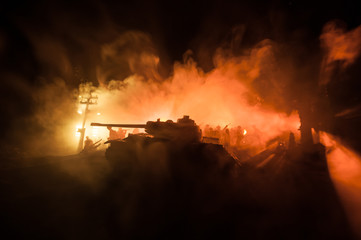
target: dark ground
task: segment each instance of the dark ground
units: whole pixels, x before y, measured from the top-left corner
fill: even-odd
[[[282,148],[269,150],[241,166],[225,164],[225,159],[229,159],[220,148],[203,148],[196,159],[186,159],[186,153],[174,157],[172,161],[162,162],[161,157],[150,156],[143,159],[141,155],[131,161],[110,162],[104,158],[104,152],[99,152],[89,155],[78,155],[63,157],[50,157],[34,159],[8,159],[7,164],[2,164],[0,177],[1,195],[0,205],[3,239],[187,239],[353,239],[344,212],[329,176],[324,156],[315,150],[307,153],[289,152]],[[154,162],[145,162],[151,158]]]

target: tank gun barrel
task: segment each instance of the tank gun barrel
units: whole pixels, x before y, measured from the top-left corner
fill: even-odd
[[[146,128],[146,124],[112,124],[96,123],[91,123],[91,126],[108,127],[113,127],[130,128]]]
[[[190,119],[189,116],[185,116],[177,120],[177,122],[173,122],[172,120],[162,121],[158,118],[157,121],[149,121],[144,124],[115,124],[95,123],[91,123],[91,126],[105,127],[130,128],[144,128],[146,133],[152,136],[157,139],[165,139],[174,141],[187,142],[199,142],[201,137],[201,132],[198,125],[195,124],[194,120]],[[109,133],[111,134],[111,129]]]

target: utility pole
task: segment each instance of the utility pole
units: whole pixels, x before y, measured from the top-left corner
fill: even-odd
[[[83,114],[83,118],[82,127],[76,131],[80,132],[80,135],[78,147],[78,152],[81,152],[83,149],[83,145],[85,134],[85,125],[88,113],[89,113],[89,105],[93,105],[98,103],[97,102],[98,96],[93,96],[94,89],[90,89],[88,93],[84,95],[89,95],[84,97],[82,94],[80,97],[80,104],[84,104],[86,105],[85,110]]]

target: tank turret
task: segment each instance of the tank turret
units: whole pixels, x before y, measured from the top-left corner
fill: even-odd
[[[91,126],[118,127],[125,128],[144,128],[146,133],[147,133],[156,139],[168,140],[172,141],[193,142],[200,142],[201,138],[201,131],[199,127],[195,124],[194,120],[190,119],[189,116],[185,116],[177,120],[177,122],[173,122],[172,120],[162,121],[161,122],[159,118],[157,121],[149,121],[145,124],[109,124],[95,123],[91,123]]]

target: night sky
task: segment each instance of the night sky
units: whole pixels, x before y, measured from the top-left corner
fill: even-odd
[[[201,68],[208,72],[214,67],[212,57],[216,49],[235,37],[235,29],[240,26],[244,29],[242,40],[238,43],[244,48],[250,47],[264,39],[270,39],[289,48],[300,68],[313,69],[309,74],[310,78],[317,78],[317,71],[321,53],[319,37],[325,24],[334,19],[347,29],[353,29],[361,24],[360,6],[357,1],[232,1],[224,0],[202,1],[93,1],[4,1],[0,9],[0,40],[1,118],[0,122],[3,135],[2,142],[9,144],[19,144],[19,134],[13,133],[21,131],[21,138],[25,139],[37,129],[43,129],[29,122],[28,117],[35,113],[36,105],[32,92],[52,82],[57,77],[63,78],[70,90],[76,88],[82,80],[97,83],[95,69],[100,59],[99,51],[100,46],[114,40],[118,35],[130,30],[144,32],[150,36],[160,60],[160,74],[167,77],[171,72],[174,61],[182,61],[184,53],[189,49],[193,51],[193,57]],[[361,104],[360,93],[360,77],[361,61],[359,57],[355,63],[343,72],[335,75],[328,87],[331,109],[335,113]],[[359,137],[361,112],[357,110],[349,119],[335,119],[334,133],[341,136],[360,151]],[[59,56],[64,56],[71,61],[71,69],[64,70]],[[125,67],[122,72],[126,77],[131,71]],[[234,48],[235,53],[242,50]]]

